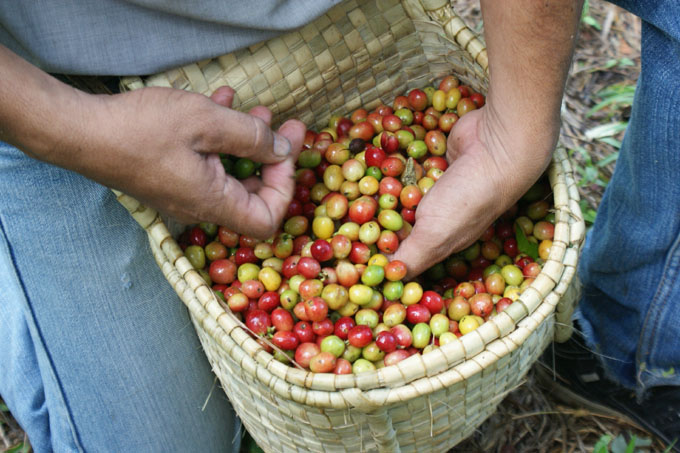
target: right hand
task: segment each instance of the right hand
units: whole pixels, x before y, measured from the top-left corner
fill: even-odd
[[[538,179],[549,163],[560,123],[544,128],[545,134],[537,134],[519,127],[511,128],[502,122],[490,103],[478,110],[468,113],[459,120],[452,129],[447,142],[447,159],[450,165],[437,182],[422,199],[416,211],[416,222],[410,234],[400,245],[393,258],[404,262],[408,270],[407,279],[413,278],[435,263],[440,262],[453,252],[459,251],[473,243],[502,214],[525,193],[532,184]]]
[[[81,133],[76,152],[54,152],[52,162],[83,174],[100,183],[120,190],[146,204],[185,223],[204,221],[224,225],[238,232],[263,239],[272,235],[280,225],[294,192],[294,165],[303,141],[306,128],[300,121],[288,120],[275,132],[270,129],[271,112],[263,107],[255,107],[248,115],[230,109],[234,91],[223,86],[210,97],[175,89],[149,88],[112,96],[84,96],[80,110],[90,116],[80,127]],[[242,182],[225,173],[219,158],[219,152],[262,162],[261,180],[250,179]]]

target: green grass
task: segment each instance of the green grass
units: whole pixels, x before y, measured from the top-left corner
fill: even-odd
[[[11,414],[8,407],[1,398],[0,401],[0,427],[5,433],[6,429],[4,428],[9,428],[8,418],[9,420],[11,418]],[[2,452],[9,453],[27,453],[31,451],[31,447],[28,441],[21,441],[16,444],[11,446]],[[0,448],[4,447],[0,441]]]
[[[611,114],[615,113],[615,111],[631,106],[633,102],[635,93],[635,86],[628,84],[613,84],[599,91],[596,96],[601,100],[587,112],[586,116],[591,117],[596,113],[608,107],[611,107]],[[614,61],[616,65],[617,60],[609,60]],[[630,61],[628,58],[624,60]]]
[[[593,143],[601,142],[609,146],[614,150],[599,160],[594,159],[585,147],[578,147],[569,151],[570,157],[579,159],[573,159],[575,172],[578,178],[578,185],[582,187],[599,187],[602,191],[608,185],[609,180],[607,168],[617,160],[621,143],[620,137],[628,125],[628,120],[613,119],[623,110],[632,106],[635,93],[635,86],[628,84],[612,84],[596,93],[597,102],[587,113],[586,117],[592,117],[597,114],[603,118],[599,124],[585,131],[584,136]],[[596,210],[588,204],[586,200],[581,200],[581,206],[587,226],[592,225],[596,216]],[[620,64],[622,60],[617,60],[616,64]]]
[[[589,15],[589,1],[585,0],[583,6],[581,18],[581,22],[596,29],[596,30],[600,31],[602,28],[601,24],[593,17]]]
[[[623,434],[613,437],[608,434],[604,434],[594,446],[593,453],[637,453],[648,452],[650,447],[652,446],[652,440],[648,438],[643,438],[631,435],[629,440],[627,441]],[[671,451],[672,445],[664,449],[664,453],[667,453]]]
[[[27,453],[31,451],[31,448],[29,444],[24,442],[20,442],[20,443],[5,450],[5,453]]]
[[[617,83],[606,87],[595,94],[596,104],[586,112],[586,118],[597,119],[598,124],[585,131],[585,138],[595,144],[602,143],[614,150],[599,160],[593,158],[585,147],[579,147],[570,151],[570,157],[579,159],[573,159],[575,171],[579,179],[578,184],[582,187],[590,187],[604,189],[609,182],[607,167],[616,162],[621,144],[621,137],[628,124],[628,120],[621,120],[621,111],[628,108],[632,105],[635,93],[635,86],[628,83]],[[634,66],[635,62],[628,57],[609,59],[603,64],[589,70],[591,71],[607,71]],[[602,30],[602,24],[594,17],[590,15],[590,6],[589,1],[585,0],[581,16],[581,22],[586,26],[591,27],[598,31]],[[587,226],[591,226],[596,216],[596,209],[589,205],[586,200],[581,200],[581,206]]]

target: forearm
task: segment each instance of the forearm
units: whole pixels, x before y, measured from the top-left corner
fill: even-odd
[[[538,149],[526,151],[535,153],[532,157],[542,157],[546,164],[557,139],[560,119],[560,107],[577,33],[582,4],[582,0],[548,0],[544,1],[528,0],[481,0],[489,62],[490,83],[487,101],[494,119],[508,136],[517,141],[516,146],[544,144]]]
[[[287,121],[275,132],[270,129],[271,112],[263,107],[256,107],[248,114],[237,112],[230,108],[234,92],[227,87],[219,88],[211,97],[176,89],[152,87],[110,96],[89,95],[65,85],[0,46],[0,140],[13,144],[35,158],[72,170],[106,186],[118,189],[185,223],[205,221],[221,224],[263,239],[269,237],[280,224],[294,190],[294,164],[305,134],[304,124],[293,120]],[[253,159],[263,163],[260,185],[247,187],[225,173],[219,155],[224,153]]]
[[[0,45],[0,139],[15,146],[35,158],[66,167],[77,160],[78,142],[84,119],[83,108],[90,100],[90,95],[76,90],[30,64],[7,49]]]

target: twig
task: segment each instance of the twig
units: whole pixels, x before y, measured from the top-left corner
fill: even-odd
[[[606,41],[607,38],[611,29],[615,13],[614,5],[609,5],[608,8],[606,17],[604,23],[602,27],[602,31],[600,37],[602,41]]]
[[[26,433],[24,433],[23,443],[22,452],[25,453],[32,451],[32,446],[31,448],[30,443],[28,437]]]
[[[0,424],[0,438],[2,438],[2,440],[5,446],[5,448],[9,448],[11,445],[9,439],[6,435],[3,425],[4,424]]]
[[[584,444],[582,439],[580,435],[580,433],[576,432],[577,441],[579,445],[581,452],[586,453],[585,445]]]

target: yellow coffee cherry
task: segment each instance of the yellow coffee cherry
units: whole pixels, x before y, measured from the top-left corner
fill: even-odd
[[[542,260],[547,260],[550,253],[553,242],[552,240],[546,239],[540,242],[538,250],[539,256]]]
[[[450,332],[445,332],[441,334],[439,338],[439,342],[440,346],[444,346],[446,344],[456,341],[458,341],[458,338],[454,333]]]
[[[373,289],[367,285],[359,284],[355,284],[349,288],[349,301],[361,306],[366,305],[370,303],[373,297]]]
[[[441,90],[437,90],[433,93],[432,100],[432,107],[436,110],[440,112],[444,111],[446,108],[446,103],[447,93]]]
[[[419,302],[422,297],[423,293],[423,288],[419,283],[415,282],[409,282],[404,286],[403,293],[401,299],[402,303],[407,306],[415,304]]]
[[[270,267],[265,267],[260,270],[258,274],[258,279],[263,285],[267,291],[276,291],[280,287],[282,279],[280,274],[277,271]]]
[[[521,293],[521,289],[516,286],[510,285],[505,288],[504,292],[503,297],[506,297],[510,299],[514,302],[515,301],[520,297]]]
[[[336,311],[342,316],[346,316],[349,317],[354,316],[359,309],[359,305],[355,303],[351,302],[346,303]]]
[[[314,234],[317,238],[324,239],[330,238],[333,234],[335,228],[333,220],[329,217],[325,216],[315,217],[312,224],[312,230]]]
[[[466,315],[461,318],[458,325],[459,330],[463,335],[474,330],[480,326],[478,319],[473,315]]]
[[[367,265],[378,265],[383,267],[388,264],[388,260],[387,257],[382,254],[378,253],[373,255],[368,259]]]

